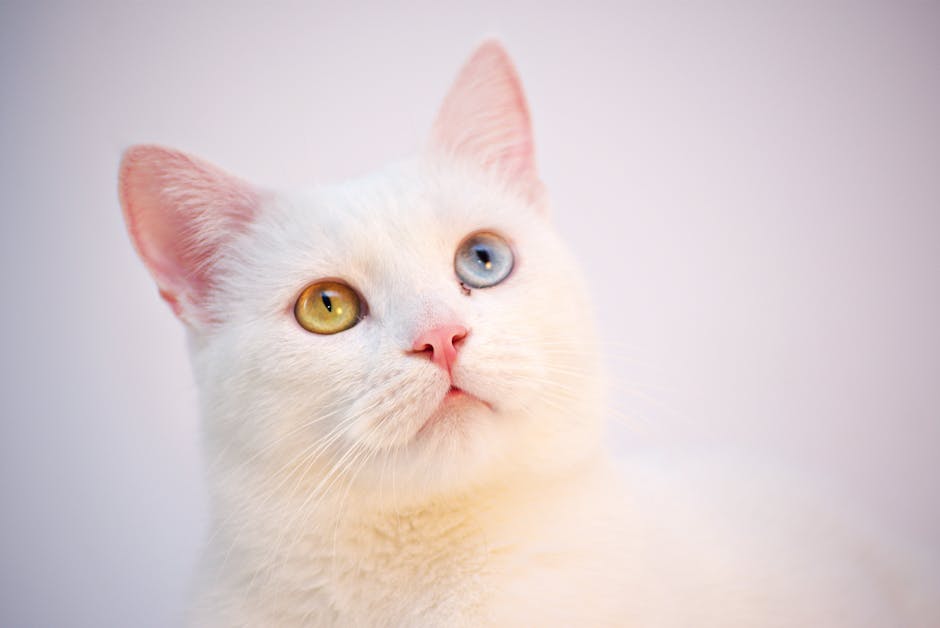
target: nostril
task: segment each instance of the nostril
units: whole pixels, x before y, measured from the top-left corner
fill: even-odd
[[[445,350],[450,349],[456,350],[461,343],[465,340],[468,334],[468,330],[460,326],[455,327],[455,328],[447,330],[444,335],[445,342],[444,343]]]

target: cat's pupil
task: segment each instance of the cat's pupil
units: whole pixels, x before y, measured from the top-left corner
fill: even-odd
[[[481,248],[476,248],[475,252],[480,262],[485,268],[489,269],[491,266],[491,259],[488,251]]]
[[[321,296],[322,301],[328,312],[332,312],[332,303],[330,298],[327,294],[323,293]]]

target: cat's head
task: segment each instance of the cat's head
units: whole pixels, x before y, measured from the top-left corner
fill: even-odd
[[[529,116],[518,78],[502,47],[488,41],[470,58],[443,104],[426,149],[418,157],[361,180],[295,193],[273,192],[250,185],[200,160],[158,146],[133,147],[126,152],[120,171],[120,196],[130,233],[165,298],[189,329],[194,368],[200,386],[209,456],[224,456],[243,473],[320,479],[320,489],[334,483],[386,495],[414,496],[466,487],[510,474],[557,473],[593,452],[599,439],[599,385],[590,299],[575,263],[551,226],[545,194],[536,173]]]

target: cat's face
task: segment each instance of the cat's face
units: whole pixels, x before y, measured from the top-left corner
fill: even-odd
[[[303,193],[262,192],[182,154],[153,147],[130,149],[122,170],[122,199],[136,243],[170,303],[192,331],[193,358],[203,400],[210,450],[245,461],[249,473],[310,474],[326,482],[404,498],[463,487],[507,473],[555,473],[590,452],[597,442],[599,389],[590,299],[573,261],[551,227],[542,190],[534,172],[528,118],[514,72],[500,47],[486,43],[469,62],[444,105],[429,146],[422,156],[365,179]]]

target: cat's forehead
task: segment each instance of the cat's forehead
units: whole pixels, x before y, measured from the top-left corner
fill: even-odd
[[[337,185],[287,194],[280,201],[276,224],[289,248],[302,248],[308,258],[328,260],[341,256],[364,259],[375,256],[387,259],[390,252],[421,254],[441,249],[449,250],[471,231],[491,229],[520,232],[532,217],[532,212],[504,189],[451,168],[443,168],[417,163],[406,163],[368,177]]]

